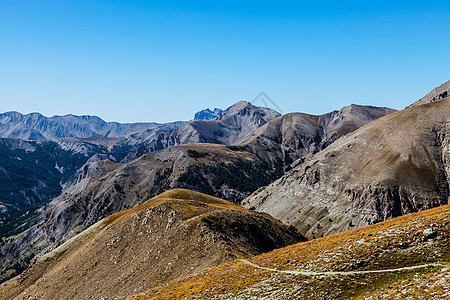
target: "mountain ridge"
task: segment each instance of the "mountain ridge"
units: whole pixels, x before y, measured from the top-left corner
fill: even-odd
[[[324,150],[315,155],[298,160],[291,171],[270,185],[257,191],[245,201],[244,206],[266,212],[283,221],[296,226],[300,232],[309,237],[316,237],[370,224],[405,214],[448,203],[450,170],[448,166],[450,155],[448,124],[450,117],[450,97],[433,103],[408,108],[388,115],[373,121],[340,139]]]

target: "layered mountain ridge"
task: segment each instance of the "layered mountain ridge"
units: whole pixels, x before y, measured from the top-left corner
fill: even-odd
[[[13,218],[1,220],[0,261],[1,281],[13,276],[35,261],[22,275],[4,285],[11,287],[20,280],[20,290],[2,290],[5,296],[25,292],[19,297],[54,297],[60,289],[67,298],[77,295],[83,299],[96,292],[82,277],[94,278],[103,296],[114,297],[157,286],[190,274],[190,260],[174,265],[181,255],[176,255],[183,227],[176,221],[171,233],[153,236],[158,245],[147,239],[140,247],[129,246],[135,239],[133,228],[139,228],[140,217],[134,213],[148,208],[147,199],[171,189],[184,188],[194,191],[177,190],[161,197],[181,199],[167,195],[172,193],[204,199],[198,203],[175,208],[171,199],[162,205],[164,213],[151,210],[153,227],[169,229],[180,208],[183,221],[203,220],[210,213],[190,214],[204,209],[212,203],[216,210],[221,204],[235,212],[238,206],[199,196],[200,192],[242,204],[253,211],[267,213],[296,228],[307,237],[313,239],[447,204],[450,193],[449,98],[445,98],[447,82],[407,109],[398,112],[388,108],[353,105],[319,116],[297,113],[282,115],[270,109],[257,107],[243,100],[223,111],[204,110],[196,118],[203,119],[167,127],[147,128],[124,136],[113,137],[100,132],[90,136],[72,136],[47,141],[3,140],[0,155],[4,162],[1,170],[5,179],[13,175],[12,170],[30,167],[30,176],[23,176],[32,194],[24,194],[21,205],[26,209],[50,200],[46,205],[21,213]],[[244,214],[223,228],[228,219],[208,219],[216,233],[209,236],[202,225],[187,230],[195,235],[188,238],[188,244],[204,244],[205,238],[213,241],[206,249],[226,255],[221,258],[201,254],[195,259],[201,262],[198,271],[223,263],[228,256],[249,259],[252,255],[270,250],[261,248],[247,237],[257,236],[263,239],[276,229],[272,227],[262,235],[247,226],[247,221],[255,222],[252,228],[268,226],[253,219],[253,214],[243,209]],[[93,262],[78,246],[85,245],[85,237],[91,237],[103,230],[98,224],[112,225],[124,215],[131,216],[121,225],[120,234],[127,242],[119,247],[120,254],[106,262]],[[152,257],[153,265],[162,259],[154,274],[147,278],[134,259],[142,252],[175,249],[168,260],[157,255]],[[120,280],[110,277],[113,284],[107,287],[96,272],[98,263],[111,269],[112,264],[123,263],[129,265]],[[88,246],[100,253],[111,253],[102,248],[108,241],[101,244]],[[79,257],[75,260],[83,266],[81,280],[71,257]],[[256,291],[276,295],[254,286],[243,291],[243,295]],[[0,213],[5,215],[13,207],[0,203]],[[402,249],[413,244],[418,249],[425,249],[410,241],[400,241]],[[12,186],[20,197],[24,188]],[[435,239],[436,233],[432,232],[426,240]],[[232,296],[226,290],[219,298]],[[100,276],[111,276],[103,268]],[[127,256],[124,249],[128,249],[134,256]],[[69,284],[58,282],[63,276]],[[77,246],[66,253],[68,245]],[[57,186],[52,194],[45,192]],[[158,221],[160,215],[169,221]],[[126,287],[118,286],[126,279]],[[218,245],[229,245],[220,250]],[[280,267],[269,266],[269,271]]]

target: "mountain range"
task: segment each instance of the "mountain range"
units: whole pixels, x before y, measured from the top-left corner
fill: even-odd
[[[79,125],[83,117],[74,117],[65,130],[63,120],[59,132],[73,135],[56,138],[34,128],[44,139],[39,140],[3,138],[0,144],[0,179],[5,183],[0,186],[0,270],[2,281],[13,278],[0,286],[0,296],[7,299],[46,298],[79,299],[129,296],[133,299],[195,297],[228,299],[308,297],[318,299],[376,296],[374,288],[395,294],[395,287],[386,284],[404,285],[412,270],[433,278],[445,277],[448,258],[448,201],[450,194],[450,142],[449,138],[450,100],[446,95],[450,86],[448,81],[404,110],[354,105],[321,115],[291,113],[286,115],[241,101],[224,110],[204,110],[196,114],[193,121],[163,124],[149,123],[134,132],[131,125],[120,130],[101,131],[95,118]],[[26,122],[17,117],[3,128],[21,128]],[[389,273],[402,274],[399,278],[386,277]]]

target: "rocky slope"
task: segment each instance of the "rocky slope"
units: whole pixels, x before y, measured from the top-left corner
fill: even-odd
[[[401,217],[366,227],[325,237],[275,250],[246,260],[237,260],[205,271],[172,281],[126,299],[273,299],[448,299],[450,295],[449,291],[450,249],[450,205],[440,207]]]
[[[0,172],[0,205],[0,218],[21,212],[25,209],[44,203],[57,196],[66,188],[72,184],[82,164],[108,159],[119,161],[130,161],[144,154],[176,145],[199,141],[214,142],[213,135],[223,136],[227,130],[232,132],[231,136],[237,136],[259,126],[278,114],[268,109],[254,107],[247,103],[242,102],[235,105],[226,110],[228,116],[222,122],[228,122],[228,126],[215,122],[196,121],[188,124],[179,130],[174,129],[184,122],[177,122],[165,124],[149,123],[123,124],[105,122],[98,117],[84,116],[79,117],[70,115],[61,117],[57,116],[49,118],[36,114],[23,115],[15,112],[0,115],[0,134],[31,139],[33,137],[13,133],[15,129],[11,129],[25,126],[30,130],[36,130],[43,138],[58,138],[51,141],[32,142],[19,139],[5,139],[0,146],[0,158],[2,165]],[[148,128],[143,131],[133,133],[125,138],[117,137],[142,128]],[[229,143],[225,138],[221,143]],[[220,113],[217,108],[214,113]],[[28,168],[32,173],[27,173]]]
[[[450,96],[450,80],[436,88],[422,98],[412,104],[411,106],[416,106],[434,102],[448,97]]]
[[[244,148],[266,161],[271,161],[282,160],[288,165],[299,158],[309,154],[313,154],[322,150],[339,138],[376,119],[396,111],[388,108],[355,105],[351,105],[336,111],[319,116],[300,113],[292,113],[281,116],[269,122],[263,126],[255,130],[246,137],[240,140],[236,145]]]
[[[293,170],[272,184],[256,192],[244,201],[246,207],[266,212],[279,219],[295,226],[309,237],[317,237],[374,223],[398,216],[446,204],[449,198],[450,154],[449,124],[450,120],[450,97],[436,102],[409,108],[378,119],[338,140],[323,151],[311,157],[297,161]]]
[[[304,240],[293,228],[287,226],[265,214],[252,212],[223,200],[195,192],[180,189],[164,193],[134,208],[114,214],[100,221],[53,251],[35,261],[24,273],[0,286],[0,298],[5,299],[28,299],[32,298],[51,299],[98,299],[106,297],[125,296],[153,287],[168,281],[212,267],[236,258],[246,258]]]
[[[71,115],[46,117],[38,113],[33,113],[24,115],[18,112],[7,112],[0,114],[0,137],[7,138],[18,138],[28,140],[36,140],[55,139],[69,137],[76,137],[83,138],[95,135],[99,135],[107,137],[123,137],[134,132],[150,129],[154,130],[161,128],[172,129],[177,127],[185,122],[177,122],[162,124],[152,122],[150,123],[128,123],[124,124],[115,122],[104,122],[101,118],[94,116],[79,116]]]

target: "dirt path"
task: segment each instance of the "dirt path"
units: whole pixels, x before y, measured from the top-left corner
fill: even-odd
[[[317,276],[348,275],[363,274],[378,273],[395,272],[400,271],[417,269],[422,268],[429,266],[435,266],[446,267],[446,265],[440,264],[426,264],[414,266],[400,268],[392,269],[377,270],[355,271],[349,271],[327,272],[313,272],[309,271],[289,270],[280,270],[264,267],[262,267],[247,260],[242,259],[241,261],[253,267],[269,271],[296,275],[313,276]]]

